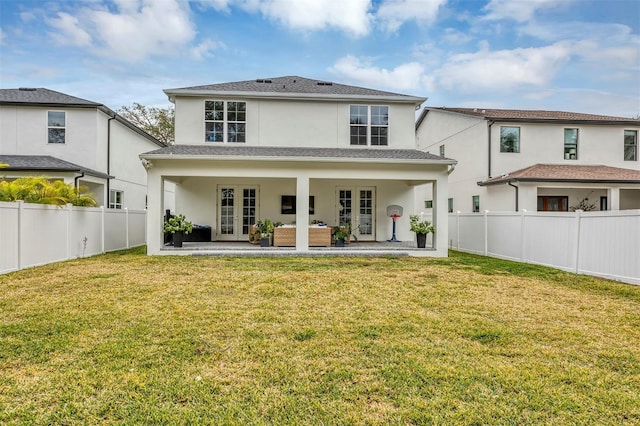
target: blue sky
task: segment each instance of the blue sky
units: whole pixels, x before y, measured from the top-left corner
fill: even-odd
[[[640,115],[640,2],[636,0],[372,0],[146,0],[24,1],[0,0],[0,88],[45,87],[105,104],[114,109],[137,102],[152,106],[169,106],[162,89],[261,78],[294,75],[426,97],[428,106],[542,109],[586,112],[629,117]]]

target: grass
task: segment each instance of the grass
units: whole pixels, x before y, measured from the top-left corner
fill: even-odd
[[[546,268],[452,252],[449,259],[379,258],[242,258],[146,257],[141,248],[25,270],[0,277],[0,424],[411,424],[514,424],[640,424],[640,288]]]

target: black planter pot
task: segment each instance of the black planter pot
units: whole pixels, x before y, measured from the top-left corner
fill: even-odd
[[[335,246],[338,247],[344,247],[345,245],[345,240],[343,239],[337,239],[335,242]]]
[[[184,234],[183,231],[178,231],[173,234],[173,243],[174,247],[182,247],[183,245]]]
[[[417,247],[420,248],[425,248],[426,246],[426,242],[427,234],[416,234],[417,238]]]
[[[263,247],[270,247],[270,237],[264,237],[260,239],[260,246]]]

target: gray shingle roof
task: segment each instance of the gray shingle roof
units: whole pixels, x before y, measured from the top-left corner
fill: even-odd
[[[336,159],[347,160],[351,159],[374,160],[417,160],[440,161],[446,164],[456,163],[454,160],[417,150],[405,149],[395,149],[333,148],[306,148],[239,146],[219,145],[174,145],[169,147],[148,152],[141,155],[144,159],[161,156],[206,157],[237,157],[280,158],[287,159],[291,158],[310,159]]]
[[[10,166],[0,169],[0,174],[4,171],[27,171],[60,172],[78,172],[97,177],[108,179],[110,176],[104,173],[75,164],[52,156],[36,155],[0,155],[0,164],[7,164]]]
[[[81,106],[93,106],[97,107],[103,105],[98,103],[87,100],[44,88],[19,88],[17,89],[0,89],[0,104],[19,104],[23,103],[34,104],[51,104],[58,105]]]
[[[224,94],[225,92],[234,93],[277,94],[328,96],[385,97],[412,102],[417,101],[422,102],[424,98],[360,87],[340,84],[295,76],[286,76],[282,77],[266,78],[188,87],[164,90],[168,94],[208,94],[217,93]]]
[[[493,185],[516,181],[549,182],[587,182],[630,183],[640,183],[640,170],[636,170],[612,167],[601,165],[566,165],[544,164],[536,164],[526,168],[520,169],[501,176],[492,178],[478,183],[481,186]]]

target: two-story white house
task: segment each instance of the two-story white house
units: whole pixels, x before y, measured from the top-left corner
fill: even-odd
[[[146,203],[146,172],[139,159],[139,154],[165,145],[102,104],[44,88],[21,88],[17,89],[0,89],[0,162],[9,166],[0,170],[1,177],[9,179],[25,176],[45,176],[51,179],[59,179],[77,186],[87,187],[99,204],[111,208],[145,209]]]
[[[421,211],[414,204],[414,189],[421,185],[428,185],[435,195],[433,220],[435,224],[434,249],[426,255],[447,256],[447,172],[456,161],[417,150],[415,138],[415,112],[426,99],[418,97],[292,76],[164,90],[176,109],[175,145],[140,155],[148,167],[149,207],[147,235],[149,254],[159,254],[162,248],[163,188],[169,182],[176,183],[175,213],[183,214],[194,223],[211,226],[213,241],[247,241],[251,225],[262,218],[296,225],[295,251],[309,250],[308,226],[315,222],[337,225],[351,224],[359,241],[385,241],[392,237],[392,221],[387,215],[387,206],[400,205],[405,214],[397,223],[397,239],[414,240],[408,224],[409,215]]]
[[[640,120],[579,113],[551,111],[428,107],[423,110],[416,123],[417,142],[419,149],[457,159],[456,170],[449,177],[448,212],[512,211],[525,209],[529,211],[568,211],[585,206],[601,210],[640,209],[640,167],[638,147]],[[424,202],[428,208],[432,197],[427,187],[416,202]]]

